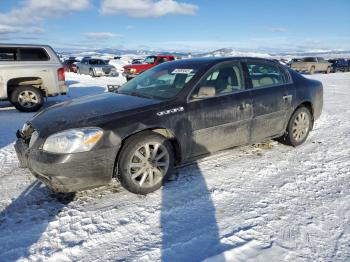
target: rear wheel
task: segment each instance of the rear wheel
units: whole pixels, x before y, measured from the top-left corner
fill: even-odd
[[[42,107],[44,101],[43,100],[43,94],[41,90],[32,86],[21,86],[14,89],[10,96],[10,102],[14,105],[17,110],[24,112],[34,112],[38,110]]]
[[[173,170],[174,160],[174,155],[171,143],[164,137],[151,132],[147,132],[130,138],[127,141],[120,154],[118,165],[118,177],[124,188],[133,193],[145,195],[159,189]]]
[[[296,146],[300,145],[305,142],[308,136],[310,131],[312,128],[312,117],[310,112],[306,107],[302,106],[295,111],[291,117],[287,127],[286,133],[283,138],[283,141],[287,144],[292,146]]]
[[[315,68],[316,67],[312,66],[309,71],[309,72],[311,75],[315,73]]]

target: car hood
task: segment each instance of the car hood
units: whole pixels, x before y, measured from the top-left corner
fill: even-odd
[[[91,67],[98,68],[114,68],[114,66],[110,65],[91,65]]]
[[[139,97],[113,93],[105,93],[98,95],[88,96],[60,103],[43,110],[34,116],[30,122],[34,129],[38,129],[42,135],[49,134],[71,128],[102,125],[107,122],[115,120],[131,113],[145,109],[149,106],[162,102],[159,100]]]
[[[127,65],[123,67],[126,69],[131,68],[140,69],[138,68],[142,69],[146,67],[152,67],[152,64],[130,64],[132,65]]]

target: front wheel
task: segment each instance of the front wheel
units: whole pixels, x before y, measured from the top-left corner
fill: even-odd
[[[22,86],[15,88],[11,94],[10,98],[10,102],[15,106],[15,108],[22,112],[34,112],[38,110],[42,107],[44,101],[43,96],[43,92],[37,88],[30,86]]]
[[[329,67],[328,67],[325,73],[328,74],[331,72],[331,68]]]
[[[302,106],[295,111],[291,117],[288,124],[286,132],[283,138],[283,141],[288,145],[295,146],[293,147],[298,146],[305,142],[308,136],[310,131],[312,128],[312,117],[310,112],[306,107]]]
[[[150,132],[148,132],[143,134],[137,135],[128,139],[120,154],[118,165],[118,177],[123,187],[132,193],[145,195],[159,189],[173,170],[174,162],[174,155],[171,143],[165,137]]]

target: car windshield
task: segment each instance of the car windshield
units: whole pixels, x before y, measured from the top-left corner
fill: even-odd
[[[316,62],[316,58],[308,57],[307,58],[303,58],[302,61],[305,62]]]
[[[107,64],[104,60],[98,59],[90,59],[89,63],[92,65],[106,65]]]
[[[145,58],[144,63],[149,64],[153,64],[155,61],[156,57],[154,56],[149,56]]]
[[[167,100],[175,97],[197,73],[200,65],[192,65],[187,67],[185,64],[170,63],[166,63],[146,71],[128,82],[120,87],[117,91],[118,93],[131,95],[144,97],[156,99]]]

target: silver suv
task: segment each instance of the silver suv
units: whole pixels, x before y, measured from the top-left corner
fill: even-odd
[[[65,75],[63,66],[56,53],[50,46],[44,45],[26,45],[0,44],[0,100],[8,100],[19,110],[25,112],[30,112],[37,111],[43,105],[45,96],[55,96],[61,94],[65,94],[69,91],[65,81]]]

